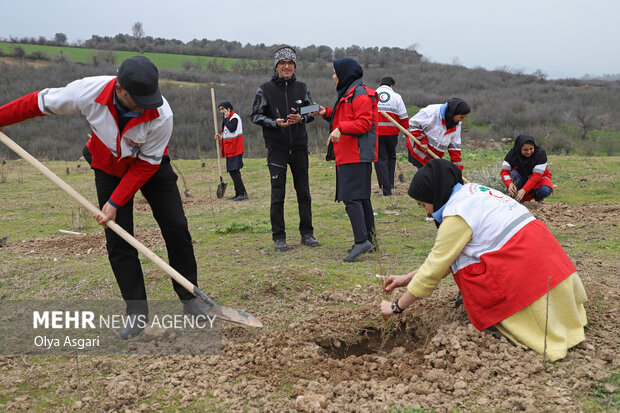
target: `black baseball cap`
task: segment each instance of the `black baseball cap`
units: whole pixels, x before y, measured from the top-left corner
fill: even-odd
[[[122,88],[126,90],[134,101],[136,105],[143,109],[154,109],[160,107],[163,103],[163,99],[158,84],[158,69],[149,59],[143,56],[134,56],[123,61],[118,69],[117,76],[118,82]]]

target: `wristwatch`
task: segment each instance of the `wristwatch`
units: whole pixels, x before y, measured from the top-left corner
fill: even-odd
[[[400,307],[398,303],[398,299],[391,305],[391,309],[394,314],[401,314],[404,310]]]

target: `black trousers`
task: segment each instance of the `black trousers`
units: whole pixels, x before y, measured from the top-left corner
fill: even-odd
[[[229,171],[228,171],[234,184],[235,194],[237,196],[242,195],[246,193],[246,189],[242,180],[241,174],[240,170],[231,170]]]
[[[375,169],[379,186],[382,190],[384,195],[391,195],[391,189],[394,185],[394,177],[396,165],[396,149],[398,142],[398,135],[379,135],[378,142],[378,158],[375,164]]]
[[[358,200],[343,201],[345,205],[346,211],[349,217],[354,235],[355,243],[358,244],[363,243],[367,240],[375,244],[375,233],[374,214],[370,199],[362,199]]]
[[[197,267],[192,243],[177,184],[177,177],[172,168],[168,157],[164,157],[158,171],[142,186],[141,191],[153,211],[153,215],[161,230],[166,246],[170,265],[192,283],[197,285]],[[137,250],[110,229],[105,230],[109,260],[123,297],[127,305],[127,314],[148,313],[147,298],[143,274]],[[100,170],[95,169],[95,181],[100,209],[106,203],[121,180]],[[133,198],[118,209],[115,222],[133,236]],[[174,289],[181,300],[189,300],[194,296],[172,279]]]
[[[284,205],[286,185],[287,169],[287,165],[290,165],[297,197],[300,223],[299,224],[300,235],[313,234],[311,203],[311,199],[309,187],[308,167],[309,167],[307,151],[300,151],[292,152],[275,150],[270,148],[268,151],[267,161],[271,179],[271,196],[270,217],[272,228],[272,240],[285,239],[286,237],[284,214]]]

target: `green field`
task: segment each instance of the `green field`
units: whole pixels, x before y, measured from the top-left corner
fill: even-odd
[[[4,54],[9,55],[14,54],[14,48],[18,46],[22,47],[27,55],[36,52],[40,52],[49,59],[57,59],[62,56],[67,59],[84,64],[88,64],[93,62],[93,56],[106,52],[102,50],[73,47],[63,46],[51,46],[31,44],[24,44],[0,42],[0,49]],[[181,55],[177,54],[151,53],[143,53],[161,69],[176,70],[184,70],[183,62],[188,61],[199,63],[202,67],[206,67],[210,64],[216,63],[219,65],[230,69],[240,59],[230,58],[220,58],[200,56]],[[121,51],[112,51],[117,57],[116,61],[119,63],[127,58],[138,54],[137,52]]]

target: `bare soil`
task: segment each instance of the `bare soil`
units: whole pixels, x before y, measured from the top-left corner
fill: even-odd
[[[284,268],[274,284],[249,296],[255,314],[267,327],[263,329],[249,329],[227,324],[224,329],[223,351],[220,355],[208,356],[126,357],[80,357],[81,376],[72,358],[65,363],[44,362],[30,363],[26,357],[0,357],[0,400],[7,400],[1,407],[7,410],[31,408],[33,401],[19,392],[19,383],[37,380],[42,388],[55,388],[56,395],[79,394],[72,410],[137,411],[155,411],[162,408],[189,409],[207,400],[226,411],[280,411],[379,412],[398,406],[440,411],[581,411],[584,407],[584,395],[602,387],[608,393],[617,391],[614,385],[604,382],[620,368],[618,315],[619,311],[618,262],[583,254],[573,256],[588,293],[586,341],[570,350],[566,359],[545,365],[540,355],[514,346],[504,338],[476,330],[469,322],[463,307],[455,307],[456,286],[442,283],[430,298],[421,301],[398,318],[385,323],[378,315],[379,289],[377,285],[358,286],[352,291],[328,291],[314,295],[300,283],[290,283],[285,274],[295,272]],[[575,207],[561,204],[532,204],[532,212],[555,232],[580,230],[580,236],[599,240],[608,235],[588,232],[590,225],[603,223],[613,230],[620,222],[620,204]],[[105,253],[103,235],[84,236],[78,246],[66,236],[30,241],[11,246],[25,251],[50,249],[62,253]],[[139,235],[151,247],[160,241],[155,234],[147,231]],[[296,301],[282,301],[282,289],[296,290]],[[286,320],[303,309],[305,315],[300,321],[289,324]],[[321,272],[314,268],[312,277],[322,277]]]

